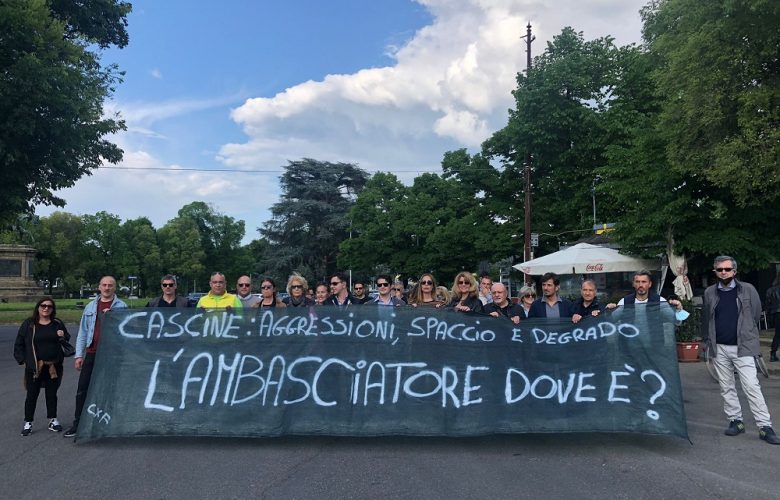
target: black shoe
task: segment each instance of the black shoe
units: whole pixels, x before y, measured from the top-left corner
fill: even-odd
[[[745,433],[745,428],[744,423],[740,420],[732,420],[729,425],[728,429],[725,430],[724,434],[728,436],[735,436],[741,433]]]
[[[769,443],[775,445],[780,444],[780,437],[777,436],[771,427],[768,426],[760,427],[759,434],[760,439],[764,440]]]
[[[77,433],[77,428],[78,426],[79,425],[75,424],[67,430],[63,435],[65,438],[75,437]],[[743,427],[743,432],[744,430],[744,425]]]
[[[21,432],[22,437],[23,436],[27,436],[31,434],[32,428],[32,422],[29,422],[25,421],[23,429]],[[762,439],[764,439],[763,436]]]
[[[780,361],[776,353],[770,353],[770,362],[775,362]]]

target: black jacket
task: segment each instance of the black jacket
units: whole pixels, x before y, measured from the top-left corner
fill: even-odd
[[[187,297],[177,296],[175,300],[175,308],[188,308],[188,302]],[[146,307],[159,307],[159,303],[164,299],[160,296],[151,300],[147,303]]]
[[[26,364],[26,369],[32,371],[37,370],[37,361],[34,347],[33,346],[33,323],[32,318],[28,318],[22,324],[19,329],[14,346],[14,357],[18,364]],[[64,337],[60,339],[60,342],[66,342],[70,340],[70,335],[63,322],[55,318],[53,321],[56,327],[64,331]],[[64,360],[64,356],[60,350],[58,359],[54,360],[57,364],[62,364]]]

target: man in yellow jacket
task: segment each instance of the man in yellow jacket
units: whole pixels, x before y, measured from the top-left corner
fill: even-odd
[[[207,310],[218,309],[242,309],[242,304],[237,296],[226,292],[226,279],[223,273],[217,272],[213,272],[210,278],[210,290],[207,294],[200,298],[196,306],[198,308],[202,308]]]

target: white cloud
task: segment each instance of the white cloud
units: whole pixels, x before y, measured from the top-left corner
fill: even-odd
[[[475,147],[506,122],[517,72],[525,68],[525,26],[530,20],[536,38],[532,52],[540,54],[549,40],[568,24],[585,33],[586,40],[610,34],[621,44],[639,40],[641,23],[637,11],[647,0],[562,0],[557,2],[526,0],[417,0],[431,12],[433,20],[402,43],[395,37],[385,50],[394,63],[386,67],[363,69],[351,74],[332,74],[294,85],[275,95],[249,98],[240,94],[201,99],[181,98],[156,102],[115,102],[105,106],[108,115],[120,110],[129,130],[113,138],[126,152],[120,169],[103,168],[80,180],[75,187],[57,193],[67,201],[66,211],[82,214],[105,210],[127,219],[148,216],[157,228],[175,216],[180,207],[197,199],[211,203],[221,212],[246,222],[248,240],[257,237],[255,229],[268,219],[270,206],[278,200],[280,166],[306,156],[322,160],[355,162],[367,170],[394,171],[407,183],[420,171],[438,169],[444,151],[465,147]],[[221,145],[218,152],[178,159],[175,146],[189,131],[188,116],[244,102],[229,113],[248,138]],[[193,168],[212,168],[214,160],[229,168],[267,171],[263,173],[225,173],[187,170]],[[196,144],[195,152],[209,151],[215,143]],[[52,213],[52,207],[38,207],[41,215]],[[164,161],[166,145],[173,161]],[[225,124],[215,123],[213,129],[225,129]]]
[[[163,77],[162,72],[157,68],[155,68],[150,71],[150,74],[153,78],[158,79],[162,79]]]
[[[351,74],[331,74],[318,81],[305,81],[270,97],[253,97],[232,111],[231,116],[249,137],[245,143],[224,145],[216,157],[229,166],[278,165],[280,160],[307,156],[319,159],[348,161],[383,170],[397,168],[436,169],[445,150],[463,147],[475,147],[506,123],[506,110],[512,106],[511,92],[516,86],[515,75],[525,67],[525,43],[522,37],[530,20],[536,37],[532,50],[535,55],[541,53],[549,40],[568,24],[585,33],[586,40],[611,33],[620,44],[639,40],[641,23],[637,12],[646,0],[572,0],[553,2],[526,0],[417,0],[433,14],[433,22],[419,30],[405,44],[388,46],[387,53],[396,60],[393,66],[360,70]]]

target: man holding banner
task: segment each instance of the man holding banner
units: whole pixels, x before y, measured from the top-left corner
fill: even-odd
[[[64,433],[64,437],[74,437],[77,432],[79,421],[86,399],[94,366],[95,356],[100,339],[101,327],[101,321],[104,313],[109,310],[127,308],[127,304],[115,296],[116,280],[111,276],[103,276],[99,284],[99,296],[86,305],[80,323],[75,347],[76,351],[74,364],[76,370],[80,372],[76,396],[75,418],[72,426]]]
[[[210,291],[198,300],[196,307],[209,310],[214,309],[243,309],[242,302],[235,295],[231,294],[226,291],[226,276],[220,272],[213,272],[210,279]]]

